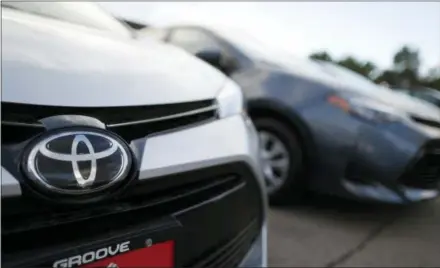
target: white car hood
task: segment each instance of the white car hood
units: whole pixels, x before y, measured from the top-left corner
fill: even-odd
[[[225,76],[214,68],[179,49],[156,42],[144,40],[143,42],[112,36],[103,32],[72,24],[8,9],[2,7],[2,101],[43,105],[86,107],[132,106],[160,104],[193,101],[214,98],[226,80]]]

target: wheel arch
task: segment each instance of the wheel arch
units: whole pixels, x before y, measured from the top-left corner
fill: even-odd
[[[315,157],[316,150],[315,149],[315,145],[312,134],[310,130],[304,121],[297,112],[281,103],[277,101],[265,100],[253,100],[247,102],[247,111],[252,120],[257,117],[268,117],[273,118],[283,123],[297,135],[299,139],[301,148],[303,150],[305,159],[304,160],[308,170]]]

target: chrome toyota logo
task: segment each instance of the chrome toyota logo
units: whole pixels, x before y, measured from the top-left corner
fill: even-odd
[[[132,159],[128,146],[118,137],[110,133],[98,129],[96,130],[71,130],[57,131],[51,134],[46,135],[33,143],[24,160],[24,170],[28,178],[32,180],[36,185],[58,193],[74,195],[91,193],[101,191],[110,187],[125,179],[130,171]]]

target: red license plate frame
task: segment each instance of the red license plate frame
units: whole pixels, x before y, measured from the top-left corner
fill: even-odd
[[[8,267],[54,267],[58,268],[71,267],[106,267],[113,262],[117,265],[112,268],[123,267],[174,267],[179,265],[176,258],[177,252],[177,246],[180,240],[182,226],[173,218],[168,217],[152,221],[147,225],[131,226],[125,230],[117,232],[108,232],[107,234],[92,238],[88,241],[84,241],[72,243],[66,243],[61,246],[46,248],[23,254],[15,259],[6,263]]]
[[[145,247],[141,248],[134,249],[114,256],[108,257],[82,266],[80,267],[87,268],[102,268],[100,267],[117,268],[127,267],[134,268],[138,267],[147,268],[157,268],[174,267],[175,255],[175,240],[169,240],[167,241],[161,242],[154,244],[150,246],[146,245]]]

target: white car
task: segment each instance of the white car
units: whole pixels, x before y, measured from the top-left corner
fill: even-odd
[[[2,267],[212,267],[267,267],[266,240],[266,202],[261,171],[258,166],[258,140],[254,127],[243,110],[243,98],[239,87],[215,69],[178,49],[154,42],[137,42],[124,26],[93,4],[81,2],[75,3],[2,2],[2,166],[1,171]]]

